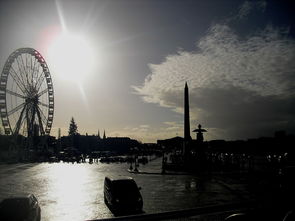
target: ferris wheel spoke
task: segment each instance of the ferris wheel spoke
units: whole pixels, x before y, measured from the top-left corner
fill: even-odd
[[[40,115],[39,115],[41,119],[41,120],[45,126],[47,123],[47,119],[41,108],[37,107],[37,109]]]
[[[29,65],[27,64],[29,64],[28,60],[28,56],[26,53],[25,58],[26,67],[25,65],[26,73],[27,73],[29,77],[28,77],[27,81],[29,85],[33,85],[31,84],[32,80],[31,82],[32,76],[32,75],[30,71]]]
[[[26,66],[23,60],[22,54],[21,57],[20,55],[21,59],[23,70],[25,74],[26,78],[25,78],[27,85],[29,85],[28,74]]]
[[[45,70],[41,69],[41,72],[38,66],[38,70],[36,70],[35,74],[36,72],[36,82],[34,86],[34,87],[38,92],[38,86],[39,88],[38,84],[39,85],[41,79],[41,83],[43,82],[44,76],[44,71]],[[37,62],[38,64],[38,61]]]
[[[30,57],[30,67],[31,81],[31,85],[33,85],[33,78],[32,65],[33,67],[32,62],[32,57]]]
[[[31,65],[32,77],[32,85],[34,85],[35,74],[36,70],[36,60],[35,58],[33,62],[32,59],[33,59],[31,56],[31,60],[33,64],[34,62],[34,65]]]
[[[35,88],[38,92],[45,78],[45,76],[41,74],[44,72],[42,72],[38,79],[38,80],[35,87]]]
[[[11,66],[11,70],[14,72],[9,71],[11,72],[9,72],[11,76],[14,80],[21,91],[25,94],[25,91],[27,91],[25,86],[24,84],[15,71]]]
[[[39,104],[45,107],[49,108],[49,105],[42,102],[38,101],[38,105]]]
[[[39,67],[36,67],[35,71],[34,69],[34,72],[36,76],[35,77],[35,81],[36,79],[34,87],[36,88],[36,86],[39,81],[39,78],[43,75],[38,73],[40,73]]]
[[[25,106],[25,103],[23,103],[19,105],[8,112],[7,115],[9,116],[13,114],[17,111],[21,109],[21,108]]]
[[[23,75],[22,74],[22,78],[24,76],[24,81],[28,86],[28,72],[27,72],[25,64],[23,60],[23,56],[21,54],[18,58],[20,57],[21,67],[22,70],[25,75]]]
[[[32,70],[30,70],[32,78],[31,79],[31,85],[34,85],[34,80],[35,68],[36,60],[35,58],[33,62],[33,57],[32,56],[30,57],[31,63],[30,69]]]
[[[38,92],[38,97],[40,97],[44,94],[48,92],[48,88],[46,88],[46,89],[42,91],[39,93]]]
[[[46,125],[46,122],[43,121],[41,116],[40,112],[43,114],[42,110],[38,107],[36,110],[39,123],[41,134],[42,135],[46,134],[45,133],[44,129],[43,124]]]
[[[23,119],[25,108],[26,110],[26,105],[25,105],[22,110],[18,120],[16,124],[14,130],[13,128],[14,134],[18,134],[19,132],[20,126],[21,126],[24,119]]]
[[[17,72],[12,66],[11,69],[13,71],[15,78],[16,76],[20,83],[21,82],[23,86],[24,84],[24,83],[22,79]],[[10,71],[10,73],[11,73],[11,72]]]
[[[11,95],[15,95],[13,96],[19,97],[25,99],[27,98],[23,95],[17,93],[9,90],[10,89],[6,89],[6,93],[9,93]]]
[[[21,70],[21,66],[19,60],[19,55],[16,59],[18,67],[19,72],[21,73],[24,71]],[[25,81],[22,74],[21,76],[20,74],[20,76],[22,80],[24,86],[25,85]]]

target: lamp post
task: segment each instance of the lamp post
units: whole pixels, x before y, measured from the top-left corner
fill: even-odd
[[[162,169],[161,173],[164,174],[165,174],[165,165],[166,163],[164,155],[165,155],[165,146],[162,146]]]
[[[133,169],[132,165],[133,157],[133,148],[130,148],[130,152],[131,152],[130,156],[129,160],[130,158],[130,165],[129,170],[132,171]]]

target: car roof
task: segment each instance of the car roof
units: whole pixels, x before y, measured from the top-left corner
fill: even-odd
[[[20,194],[14,194],[10,195],[5,199],[17,199],[30,198],[34,195],[30,193],[22,193]]]
[[[105,179],[109,179],[111,182],[116,181],[132,181],[130,180],[134,181],[132,177],[125,176],[121,176],[120,175],[116,176],[106,176]]]
[[[6,203],[14,201],[20,201],[24,202],[26,201],[31,202],[29,201],[34,200],[37,198],[32,196],[35,196],[32,194],[18,194],[16,195],[9,195],[9,196],[5,198],[1,198],[0,200],[0,204]]]

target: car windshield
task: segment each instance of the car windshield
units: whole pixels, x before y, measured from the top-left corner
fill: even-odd
[[[12,211],[19,215],[27,210],[34,221],[78,221],[116,218],[120,209],[130,215],[139,215],[135,219],[154,217],[158,220],[194,219],[223,221],[232,213],[241,213],[252,216],[248,220],[268,220],[273,217],[281,221],[289,210],[294,209],[295,191],[295,0],[52,0],[0,0],[0,202],[5,201],[1,211]],[[8,201],[13,196],[19,200]],[[30,201],[20,198],[28,196]]]

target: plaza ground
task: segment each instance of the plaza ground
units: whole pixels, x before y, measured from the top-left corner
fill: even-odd
[[[230,203],[238,203],[256,199],[258,190],[254,190],[241,176],[226,174],[205,175],[201,176],[186,174],[161,174],[161,158],[158,158],[139,168],[142,173],[128,173],[129,164],[121,163],[104,164],[99,162],[91,164],[86,163],[82,164],[62,163],[4,164],[0,165],[0,200],[6,197],[26,192],[35,194],[41,205],[42,221],[85,220],[109,218],[114,217],[104,203],[103,192],[104,176],[115,175],[132,176],[141,188],[144,204],[143,209],[145,214],[159,213],[208,206],[224,205]]]

